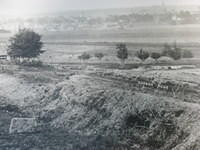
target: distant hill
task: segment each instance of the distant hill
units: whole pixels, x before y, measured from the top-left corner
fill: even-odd
[[[123,15],[135,13],[140,13],[159,14],[167,11],[170,12],[178,11],[182,10],[186,10],[191,12],[195,11],[200,11],[200,6],[196,5],[153,5],[151,6],[139,6],[127,8],[116,8],[98,9],[91,9],[75,10],[71,10],[54,12],[38,13],[27,16],[27,18],[41,17],[46,16],[54,17],[63,16],[67,17],[71,16],[75,17],[80,16],[90,17],[88,16],[95,17],[105,17],[111,15]],[[0,17],[3,17],[14,19],[15,17],[3,14],[0,13]],[[1,18],[0,19],[1,21]]]
[[[77,10],[70,10],[65,12],[61,12],[47,13],[39,14],[37,15],[47,16],[51,14],[51,16],[88,16],[97,16],[102,17],[110,15],[121,15],[135,13],[148,13],[152,14],[161,13],[165,11],[170,11],[168,12],[184,10],[191,11],[198,11],[200,10],[200,6],[191,5],[187,6],[183,5],[181,6],[165,5],[155,5],[153,6],[146,6],[127,8],[119,8],[101,9],[95,9]]]

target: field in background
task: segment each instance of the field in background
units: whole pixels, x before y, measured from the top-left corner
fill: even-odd
[[[42,58],[46,61],[63,61],[65,62],[68,57],[76,57],[83,52],[89,52],[93,54],[101,51],[107,55],[111,56],[115,55],[116,51],[115,46],[117,42],[123,42],[127,43],[128,48],[131,55],[135,53],[138,50],[142,48],[150,52],[155,51],[162,51],[164,43],[169,43],[173,44],[176,40],[178,46],[184,49],[191,50],[194,54],[195,58],[200,58],[200,53],[199,49],[200,45],[200,27],[197,25],[182,25],[174,26],[170,25],[148,26],[142,25],[134,27],[132,30],[125,30],[99,31],[83,31],[61,32],[57,32],[41,33],[43,36],[43,41],[45,42],[44,49],[47,52],[43,54]],[[0,42],[1,44],[0,49],[0,53],[6,49],[6,44],[9,38],[13,34],[0,34]]]

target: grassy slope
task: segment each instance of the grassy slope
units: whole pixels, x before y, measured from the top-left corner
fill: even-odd
[[[64,149],[67,147],[69,150],[74,149],[86,149],[90,148],[97,149],[116,149],[116,145],[120,149],[128,148],[141,149],[148,149],[177,150],[184,146],[188,149],[197,149],[199,145],[199,119],[200,108],[198,104],[187,103],[180,100],[168,97],[145,93],[133,90],[130,85],[123,82],[117,82],[101,78],[96,78],[85,75],[84,71],[78,72],[75,70],[70,69],[71,65],[63,69],[63,67],[55,69],[42,69],[20,68],[13,76],[0,75],[6,79],[15,78],[14,82],[4,82],[4,86],[0,88],[6,91],[0,95],[11,99],[6,102],[15,101],[19,104],[13,96],[22,92],[23,88],[16,88],[16,81],[19,87],[24,87],[31,86],[30,94],[37,90],[35,99],[30,99],[32,96],[27,93],[26,98],[31,101],[23,101],[23,105],[19,107],[23,112],[14,112],[14,114],[10,114],[12,110],[2,112],[11,117],[5,118],[1,118],[4,123],[4,127],[9,126],[9,120],[15,116],[20,116],[20,113],[26,114],[29,116],[38,116],[40,121],[44,123],[45,128],[42,127],[42,132],[38,134],[26,135],[21,135],[16,138],[14,134],[7,139],[12,143],[17,143],[18,147],[31,148],[44,150],[49,148],[52,149]],[[131,119],[127,119],[130,115],[135,116],[139,116],[139,122]],[[150,125],[143,124],[143,123],[150,119]],[[2,133],[6,134],[5,128],[1,128]],[[66,77],[76,73],[77,75],[71,76],[68,80]],[[44,78],[48,78],[45,82],[41,82]],[[145,128],[137,128],[138,124]],[[10,97],[5,94],[10,92]],[[12,95],[12,90],[16,91]],[[158,143],[162,143],[161,148]],[[151,140],[154,135],[154,141]],[[4,89],[5,86],[10,88]],[[1,137],[0,135],[0,142],[2,142]],[[28,139],[24,141],[24,137]],[[33,144],[29,144],[31,140]],[[79,68],[75,66],[72,68]],[[146,114],[151,114],[150,116]]]

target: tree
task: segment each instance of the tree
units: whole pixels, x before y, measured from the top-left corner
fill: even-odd
[[[99,59],[100,61],[104,56],[104,54],[102,53],[95,53],[95,57]]]
[[[177,47],[176,41],[173,46],[171,46],[167,44],[164,45],[164,49],[162,53],[163,56],[167,56],[173,58],[174,60],[178,60],[181,59],[181,48]]]
[[[148,57],[149,59],[150,54],[142,49],[140,49],[140,50],[136,52],[136,55],[140,60],[145,61]]]
[[[9,43],[7,51],[8,51],[8,55],[12,57],[16,57],[31,58],[39,56],[40,54],[44,52],[44,51],[41,50],[43,43],[41,41],[41,35],[40,35],[36,33],[32,30],[28,29],[20,29],[14,36],[9,39],[10,43]]]
[[[170,45],[166,43],[165,45],[164,43],[164,48],[162,54],[162,56],[166,56],[170,57],[171,54],[170,54],[172,50],[172,49]]]
[[[153,52],[152,54],[151,52],[151,58],[155,59],[157,61],[161,56],[161,54],[157,52]]]
[[[90,54],[89,54],[85,52],[79,56],[78,57],[79,59],[85,61],[85,60],[89,60],[91,58]]]
[[[124,67],[125,61],[128,57],[128,50],[126,46],[126,44],[120,43],[121,44],[117,44],[116,48],[118,51],[117,52],[117,56],[120,60],[121,62],[121,66]]]
[[[184,58],[193,58],[194,57],[192,52],[188,50],[184,50],[182,56]]]
[[[181,59],[181,49],[177,47],[174,47],[174,51],[173,49],[171,57],[175,60],[177,60]]]

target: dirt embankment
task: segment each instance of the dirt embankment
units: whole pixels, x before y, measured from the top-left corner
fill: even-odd
[[[85,75],[74,75],[67,79],[64,77],[61,81],[48,82],[41,84],[32,83],[27,83],[25,79],[2,75],[5,78],[4,83],[2,79],[1,93],[6,105],[1,104],[3,113],[10,116],[5,118],[0,118],[4,125],[0,131],[4,131],[0,136],[0,142],[5,144],[3,148],[11,149],[28,149],[45,150],[49,149],[72,150],[76,149],[113,150],[119,149],[120,150],[128,149],[133,150],[197,150],[200,146],[200,134],[199,130],[200,118],[200,109],[199,104],[195,104],[183,102],[181,100],[167,97],[163,97],[131,90],[128,86],[128,84],[116,82],[111,80],[98,79]],[[37,133],[29,134],[10,135],[6,134],[6,128],[9,124],[11,118],[23,116],[36,117],[40,123],[39,129]],[[16,95],[21,93],[21,90],[27,90],[20,99]],[[11,141],[9,146],[7,141]],[[8,105],[9,104],[13,102],[13,105]],[[12,106],[12,108],[7,107]]]
[[[101,144],[105,146],[103,149],[116,149],[116,145],[120,149],[128,148],[129,149],[150,149],[154,150],[157,149],[168,150],[172,149],[177,150],[183,147],[186,149],[197,149],[199,145],[198,139],[199,139],[198,129],[200,108],[198,104],[191,104],[179,101],[181,100],[165,97],[159,97],[148,94],[141,93],[128,90],[124,87],[118,86],[113,82],[109,82],[104,80],[96,80],[87,76],[79,76],[74,76],[68,81],[58,84],[59,94],[58,98],[51,101],[44,109],[53,110],[46,116],[52,116],[51,113],[56,114],[56,112],[61,113],[50,121],[50,126],[53,128],[64,128],[69,131],[80,132],[87,135],[96,135],[102,139]],[[63,110],[61,112],[57,110]]]

